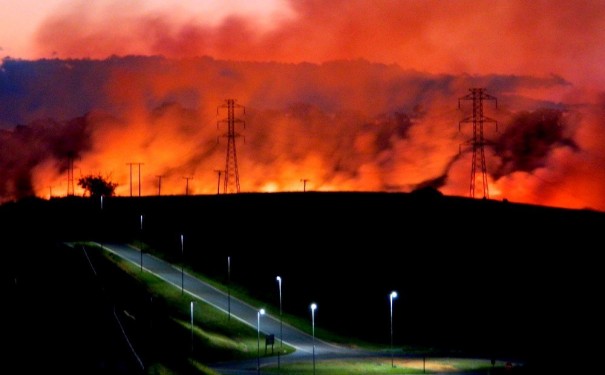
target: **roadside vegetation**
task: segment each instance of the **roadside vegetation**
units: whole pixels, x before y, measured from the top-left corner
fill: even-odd
[[[146,373],[153,374],[192,373],[217,374],[207,366],[214,362],[257,358],[257,330],[236,319],[228,319],[226,314],[201,300],[194,298],[149,272],[141,272],[137,266],[107,251],[88,251],[87,253],[95,267],[99,269],[98,274],[109,291],[119,310],[126,333],[145,364]],[[272,356],[271,351],[265,353],[263,344],[260,353],[261,357]],[[291,353],[295,349],[284,344],[284,354]],[[193,302],[193,327],[191,323],[191,308]],[[261,335],[262,344],[266,339]],[[86,248],[91,249],[90,243]]]
[[[425,374],[455,372],[467,372],[471,373],[481,371],[499,372],[506,368],[506,362],[498,361],[492,365],[488,359],[443,358],[420,358],[396,359],[392,366],[390,358],[368,358],[361,360],[324,360],[317,362],[314,372],[312,363],[302,362],[283,365],[280,370],[273,366],[263,368],[264,373],[276,374],[282,372],[291,375],[309,375],[313,374],[326,375],[375,375],[398,374]]]
[[[208,366],[216,362],[257,358],[257,331],[236,319],[228,319],[225,313],[198,299],[194,299],[188,294],[183,295],[180,289],[148,272],[143,272],[134,264],[106,251],[91,251],[98,256],[96,262],[104,262],[106,267],[115,267],[113,278],[118,277],[122,292],[133,287],[137,290],[136,294],[149,301],[147,309],[155,310],[155,313],[141,313],[141,306],[124,309],[124,314],[132,319],[145,322],[133,331],[140,335],[141,330],[153,331],[155,336],[162,339],[166,352],[159,356],[157,351],[149,351],[151,360],[145,373],[161,374],[193,373],[219,375]],[[317,363],[315,373],[328,375],[385,374],[409,374],[501,370],[505,368],[505,363],[499,360],[492,364],[489,359],[475,359],[443,357],[431,348],[405,348],[410,358],[396,358],[392,366],[389,357],[343,360],[323,360]],[[233,285],[229,286],[200,274],[190,268],[184,267],[188,272],[224,291],[228,288],[232,296],[255,306],[264,307],[273,314],[278,315],[279,309],[250,297],[245,291]],[[280,369],[273,365],[263,366],[263,373],[282,373],[306,375],[314,373],[312,363],[306,361],[294,363],[283,363]],[[345,343],[357,347],[380,352],[388,349],[359,340],[352,341],[323,329],[316,331],[317,337],[330,342]],[[310,330],[310,324],[300,317],[284,314],[284,322],[306,331]],[[294,349],[285,344],[283,354],[293,353]],[[143,346],[148,347],[149,335],[145,335]],[[191,325],[191,307],[192,301],[194,325]],[[272,355],[261,349],[261,356]],[[89,243],[89,247],[99,247]],[[127,289],[124,284],[131,284]],[[141,320],[136,317],[144,316]]]
[[[205,275],[199,272],[188,264],[184,264],[184,269],[187,273],[197,278],[234,297],[258,308],[263,308],[270,314],[276,316],[280,314],[279,307],[252,297],[247,290],[236,284],[227,284]],[[365,349],[370,350],[384,350],[386,346],[376,344],[353,337],[346,337],[335,333],[320,327],[316,327],[316,337],[323,340],[345,346]],[[283,312],[282,313],[283,322],[302,331],[311,333],[311,323],[309,318],[303,318],[299,316]],[[149,253],[168,262],[174,261],[166,257],[164,252],[155,249],[147,244],[140,241],[134,241],[129,244],[138,249],[142,247],[145,253]]]

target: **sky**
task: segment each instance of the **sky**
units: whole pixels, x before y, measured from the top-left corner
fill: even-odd
[[[162,194],[182,194],[188,175],[191,193],[210,194],[217,191],[217,170],[226,169],[225,113],[220,109],[227,97],[246,108],[238,116],[236,147],[242,191],[300,191],[304,186],[309,190],[408,191],[431,186],[448,195],[470,196],[473,124],[459,122],[471,117],[473,100],[461,100],[477,87],[498,101],[484,100],[484,115],[498,123],[484,122],[485,151],[489,198],[560,207],[605,210],[604,122],[605,1],[567,1],[477,0],[377,0],[155,1],[0,1],[0,54],[3,58],[0,97],[7,104],[0,111],[3,142],[0,195],[4,200],[31,194],[46,197],[66,191],[65,145],[76,155],[77,175],[95,173],[109,176],[118,182],[117,195],[129,195],[130,184],[128,162],[142,162],[142,194],[155,195],[162,175]],[[28,126],[32,131],[26,134],[16,125]],[[483,192],[480,180],[474,191]]]
[[[275,19],[286,17],[290,14],[289,6],[280,0],[260,0],[252,2],[244,0],[223,0],[219,1],[195,0],[177,0],[168,2],[160,0],[113,1],[101,0],[95,2],[66,0],[26,0],[20,1],[0,0],[2,33],[0,43],[5,55],[28,59],[50,57],[47,49],[41,48],[36,36],[47,22],[52,23],[52,20],[68,19],[72,15],[85,16],[75,21],[80,24],[86,20],[95,20],[99,22],[98,26],[102,29],[112,20],[145,17],[170,19],[171,21],[183,23],[193,22],[215,28],[228,16],[245,17],[253,17],[258,24],[268,28]]]

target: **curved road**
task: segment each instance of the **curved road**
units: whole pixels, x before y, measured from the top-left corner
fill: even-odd
[[[258,309],[232,296],[228,297],[226,293],[201,280],[184,272],[178,267],[147,253],[142,254],[138,249],[129,245],[114,243],[103,243],[101,247],[139,266],[142,258],[143,268],[179,288],[183,287],[185,292],[194,297],[212,305],[226,313],[230,310],[232,317],[256,329]],[[284,323],[283,328],[283,341],[297,350],[293,353],[281,357],[273,356],[260,358],[261,369],[265,364],[277,365],[278,359],[282,363],[306,361],[312,361],[313,343],[315,341],[315,354],[316,360],[333,358],[378,357],[390,357],[390,352],[366,351],[348,348],[329,343],[315,338],[310,334]],[[231,361],[209,365],[223,375],[248,374],[257,374],[258,358],[240,361]],[[277,339],[280,335],[280,323],[279,318],[265,313],[260,320],[260,329],[265,335],[274,334]],[[451,375],[458,374],[470,374],[466,372],[446,371],[434,373]],[[478,370],[472,374],[489,374],[490,370]]]
[[[226,293],[201,280],[184,272],[180,268],[173,265],[148,253],[141,253],[138,249],[129,245],[116,243],[99,244],[104,249],[113,253],[139,266],[142,258],[143,269],[154,274],[179,288],[183,287],[185,292],[192,296],[202,300],[227,313],[230,305],[230,312],[233,317],[256,329],[258,309],[232,296],[229,298]],[[296,352],[280,357],[281,363],[293,361],[312,360],[313,344],[313,338],[311,334],[302,331],[283,322],[283,342],[295,348]],[[369,352],[338,346],[315,338],[315,358],[325,358],[365,356],[379,356],[386,353]],[[239,373],[255,373],[257,369],[257,359],[243,361],[219,363],[211,366],[223,374]],[[261,318],[259,330],[265,334],[274,334],[277,340],[280,336],[280,318],[265,313]],[[261,366],[265,364],[277,364],[278,357],[261,357]]]

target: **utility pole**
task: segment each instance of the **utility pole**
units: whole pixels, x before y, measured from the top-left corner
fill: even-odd
[[[230,293],[231,285],[231,258],[229,255],[227,258],[227,280],[228,300],[227,298],[228,306],[228,320],[230,320],[231,312],[231,291]]]
[[[164,176],[160,175],[159,175],[155,177],[159,178],[158,179],[158,196],[161,196],[161,185],[162,177]]]
[[[473,109],[472,116],[465,118],[459,122],[459,132],[462,123],[473,123],[473,138],[466,142],[472,146],[471,180],[470,181],[470,197],[475,198],[475,192],[476,172],[477,164],[480,164],[482,178],[483,198],[489,198],[489,194],[485,156],[484,149],[484,145],[489,144],[484,138],[483,125],[485,122],[495,123],[497,132],[497,121],[483,115],[483,100],[494,100],[497,109],[497,99],[486,93],[484,88],[470,88],[470,93],[463,97],[459,98],[458,105],[460,109],[462,100],[472,100]]]
[[[181,260],[181,284],[182,294],[184,294],[184,249],[184,236],[182,233],[180,237],[181,243],[181,255],[182,253]]]
[[[223,193],[240,193],[240,185],[236,150],[235,143],[235,138],[241,136],[235,132],[235,123],[241,123],[245,126],[245,121],[235,118],[235,112],[236,108],[242,109],[245,115],[245,107],[237,104],[235,99],[226,99],[224,105],[217,107],[217,116],[220,108],[226,108],[229,116],[225,119],[217,122],[217,126],[222,123],[226,123],[228,127],[228,131],[224,136],[228,138],[228,141],[226,157],[226,162]]]
[[[143,216],[141,213],[140,218],[140,238],[139,242],[140,248],[140,261],[141,273],[143,270],[143,226]]]
[[[67,157],[68,155],[68,167],[67,188],[67,196],[71,196],[75,195],[74,178],[74,151],[69,151]]]
[[[214,170],[218,175],[217,191],[217,195],[220,194],[220,188],[221,174],[225,171],[223,170]]]
[[[129,165],[130,171],[130,195],[132,198],[132,166],[137,164],[138,168],[138,195],[140,198],[141,194],[141,165],[145,164],[144,163],[134,162],[128,162],[130,163],[126,163],[126,165]]]
[[[137,163],[138,165],[138,196],[141,197],[141,165],[144,163]]]
[[[129,177],[130,191],[130,197],[132,197],[132,167],[133,163],[126,163],[126,165],[129,165],[129,169],[130,173]]]
[[[193,178],[194,177],[184,177],[182,178],[186,180],[186,184],[185,195],[189,195],[189,180]]]
[[[310,180],[306,179],[302,179],[299,181],[303,182],[303,192],[306,192],[306,183]]]

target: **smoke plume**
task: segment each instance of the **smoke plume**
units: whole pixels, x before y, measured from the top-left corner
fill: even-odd
[[[129,195],[132,190],[147,195],[161,194],[184,194],[186,177],[190,194],[214,194],[226,162],[225,99],[234,99],[246,109],[238,114],[236,145],[242,191],[301,191],[304,179],[308,190],[329,191],[337,190],[406,192],[429,186],[451,195],[469,196],[472,126],[459,121],[472,115],[472,103],[457,101],[472,88],[483,88],[498,99],[497,106],[484,102],[484,113],[498,122],[483,124],[490,198],[563,207],[604,209],[603,134],[603,49],[593,47],[604,37],[605,6],[588,1],[575,2],[572,8],[564,1],[450,2],[437,1],[407,2],[383,0],[373,2],[294,0],[283,2],[270,21],[233,12],[211,22],[214,15],[155,10],[140,11],[138,2],[101,5],[84,1],[71,2],[40,25],[35,41],[40,60],[3,59],[0,73],[1,125],[0,193],[2,201],[27,196],[63,195],[67,188],[68,155],[74,159],[74,175],[103,174],[118,183],[117,195]],[[133,162],[140,166],[141,180],[130,169]]]

